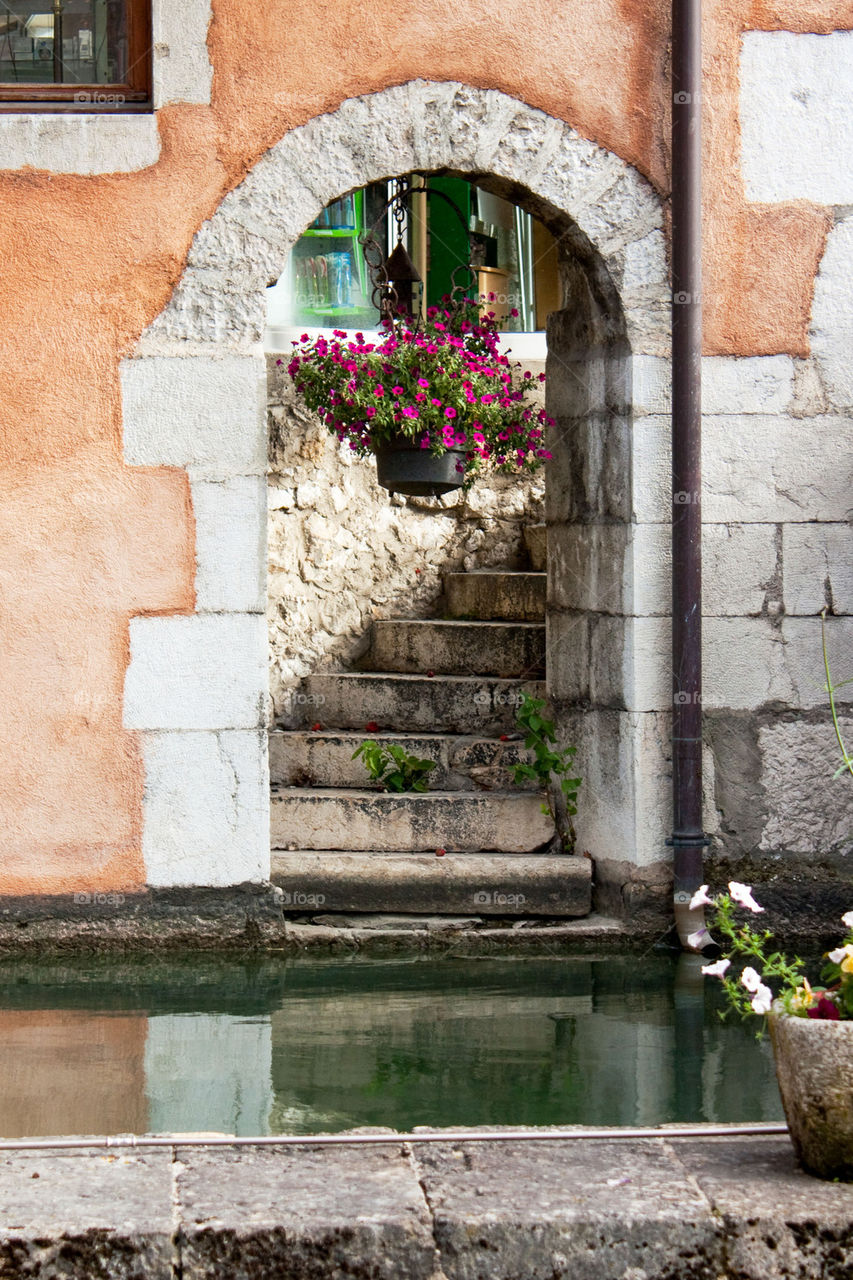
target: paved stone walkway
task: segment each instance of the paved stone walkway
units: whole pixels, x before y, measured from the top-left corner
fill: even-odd
[[[449,1132],[447,1144],[293,1149],[164,1147],[156,1150],[4,1153],[0,1158],[0,1277],[50,1277],[250,1280],[359,1280],[725,1280],[849,1280],[853,1273],[853,1184],[822,1183],[798,1170],[787,1137],[601,1140],[491,1143],[453,1141]]]

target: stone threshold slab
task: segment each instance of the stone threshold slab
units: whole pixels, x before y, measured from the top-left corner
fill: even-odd
[[[351,1280],[638,1280],[838,1280],[853,1273],[853,1185],[820,1182],[798,1169],[787,1136],[674,1138],[663,1129],[646,1138],[495,1142],[454,1139],[452,1130],[435,1146],[403,1141],[384,1147],[198,1148],[180,1142],[158,1150],[0,1153],[0,1273],[5,1277],[98,1276],[193,1280],[212,1278]]]

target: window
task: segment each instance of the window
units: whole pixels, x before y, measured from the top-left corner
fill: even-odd
[[[0,109],[68,111],[144,111],[150,108],[151,40],[150,0],[0,0]]]
[[[508,332],[542,332],[549,311],[560,309],[556,243],[547,228],[523,209],[461,178],[429,175],[426,192],[420,174],[400,180],[374,184],[331,203],[301,237],[279,282],[268,290],[268,340],[275,346],[292,327],[374,328],[379,318],[369,274],[362,250],[361,237],[372,231],[384,259],[400,237],[422,281],[412,286],[410,303],[414,312],[436,303],[455,286],[482,299],[484,308],[495,313]],[[402,181],[406,198],[394,208],[394,194]]]

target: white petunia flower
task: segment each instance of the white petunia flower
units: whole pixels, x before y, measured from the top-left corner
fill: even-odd
[[[836,949],[828,953],[828,958],[832,963],[839,964],[849,955],[853,955],[853,945],[849,944]]]
[[[756,913],[760,913],[765,910],[754,899],[752,895],[751,887],[737,882],[729,882],[729,892],[732,899],[741,905]]]
[[[771,989],[760,983],[751,1002],[751,1006],[754,1012],[758,1014],[765,1014],[769,1012],[772,1004],[773,995]]]
[[[754,993],[758,991],[761,986],[761,980],[760,976],[754,968],[747,966],[743,971],[740,979],[743,986],[749,991]]]
[[[708,885],[704,884],[693,894],[689,905],[691,910],[704,905],[714,905],[714,900],[707,895]]]
[[[714,976],[722,978],[732,962],[727,958],[723,958],[716,962],[702,967],[701,970],[702,974],[709,976]]]
[[[841,917],[842,923],[848,928],[853,929],[853,911],[849,911]]]

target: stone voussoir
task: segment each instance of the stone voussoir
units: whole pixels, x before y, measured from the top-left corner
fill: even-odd
[[[445,575],[444,581],[447,610],[450,617],[489,620],[543,621],[545,616],[547,575],[543,573],[483,570],[464,573],[452,573]]]
[[[428,774],[430,789],[453,791],[535,789],[536,781],[513,782],[511,767],[532,757],[520,740],[502,742],[495,738],[482,738],[471,735],[444,735],[440,734],[406,735],[383,731],[341,732],[272,730],[269,736],[270,777],[273,784],[289,787],[340,787],[369,788],[368,775],[361,758],[353,759],[353,754],[364,741],[372,740],[384,745],[399,744],[408,754],[434,761],[437,767]]]
[[[509,853],[526,853],[548,844],[556,832],[549,814],[542,811],[542,799],[537,792],[437,792],[393,794],[345,789],[271,788],[271,847],[282,850],[294,845],[307,849],[383,851],[452,849],[458,851],[496,850]]]
[[[469,675],[473,674],[531,678],[544,675],[545,657],[545,624],[514,622],[406,619],[374,622],[371,647],[363,666],[372,670],[424,674],[429,670],[442,674]]]
[[[272,853],[272,881],[282,890],[284,911],[339,913],[353,912],[452,915],[475,912],[479,916],[509,916],[582,917],[589,913],[591,900],[591,860],[564,855],[449,854],[438,859],[435,854],[401,853],[326,852],[297,850]]]
[[[545,698],[545,681],[522,681],[489,677],[437,676],[433,677],[386,673],[345,672],[313,675],[306,678],[292,701],[289,715],[282,717],[282,727],[297,728],[318,723],[324,728],[344,728],[363,729],[370,722],[392,726],[399,732],[419,731],[490,735],[515,731],[515,717],[523,689],[537,697]]]

